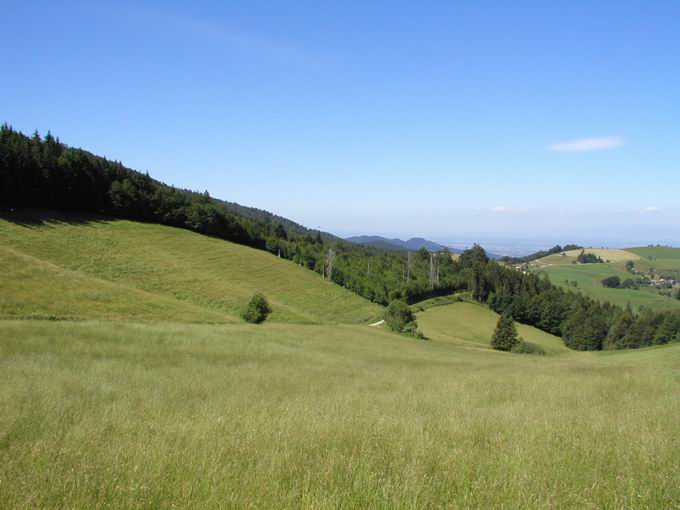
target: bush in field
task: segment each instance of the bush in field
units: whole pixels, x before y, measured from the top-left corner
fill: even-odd
[[[496,350],[509,351],[519,343],[517,332],[512,316],[508,314],[504,314],[499,317],[491,342],[491,346]]]
[[[621,281],[619,277],[615,275],[614,276],[610,276],[605,278],[601,280],[601,282],[604,287],[611,288],[616,288],[620,286],[621,285]]]
[[[393,300],[385,310],[384,319],[388,326],[394,331],[417,336],[417,324],[415,316],[411,309],[405,302],[398,300]]]
[[[524,354],[545,355],[546,353],[544,349],[539,345],[529,342],[527,342],[522,339],[520,339],[519,343],[514,346],[510,351],[514,353]]]
[[[255,293],[242,313],[242,318],[249,323],[255,323],[255,324],[263,322],[271,312],[271,309],[264,295],[260,293]]]

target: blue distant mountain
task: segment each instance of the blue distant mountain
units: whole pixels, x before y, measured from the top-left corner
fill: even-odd
[[[453,253],[461,253],[462,250],[449,248],[444,245],[422,238],[411,238],[405,241],[397,238],[390,239],[379,236],[367,236],[356,236],[347,238],[346,240],[357,244],[388,250],[401,251],[416,251],[424,248],[433,252],[439,251],[446,248]]]

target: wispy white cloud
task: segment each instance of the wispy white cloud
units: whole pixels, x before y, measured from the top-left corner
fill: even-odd
[[[649,213],[656,212],[662,210],[658,207],[652,206],[647,206],[649,207],[645,207],[639,210],[639,212],[645,213]]]
[[[561,152],[585,152],[611,149],[623,146],[624,142],[620,136],[608,136],[602,137],[586,138],[562,142],[552,144],[547,147],[552,151]]]
[[[493,212],[506,213],[521,213],[528,212],[528,209],[523,207],[519,208],[504,206],[502,205],[500,206],[493,207],[489,210]]]
[[[309,56],[298,48],[288,44],[252,31],[237,30],[216,21],[175,13],[168,10],[158,10],[137,6],[128,13],[128,18],[131,22],[169,33],[173,33],[186,39],[193,39],[210,45],[217,50],[228,51],[241,51],[279,60],[292,61],[309,60]]]

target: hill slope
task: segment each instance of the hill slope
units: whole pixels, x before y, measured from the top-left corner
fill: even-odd
[[[564,252],[553,254],[536,260],[531,263],[542,265],[566,265],[574,263],[579,255],[582,251],[588,254],[593,254],[601,258],[606,262],[615,263],[620,263],[622,267],[626,261],[635,261],[640,259],[639,255],[630,251],[622,249],[613,249],[601,248],[597,249],[589,248],[583,249],[569,250]]]
[[[419,326],[427,338],[437,341],[449,342],[457,345],[491,350],[490,341],[498,319],[498,315],[486,306],[477,303],[467,302],[458,302],[452,304],[432,307],[418,313],[417,318]],[[541,345],[548,354],[561,354],[573,352],[564,345],[562,339],[533,327],[516,323],[519,335],[527,341]]]
[[[680,386],[680,344],[629,352],[581,353],[565,356],[530,356],[463,348],[450,342],[420,341],[364,326],[275,324],[245,325],[145,324],[31,321],[0,321],[0,498],[4,508],[377,508],[673,508],[680,499],[680,437],[677,433]]]
[[[680,249],[657,247],[647,248],[617,249],[585,249],[585,253],[593,253],[609,263],[576,264],[576,258],[582,250],[573,250],[544,257],[533,261],[530,265],[533,269],[546,273],[554,284],[583,293],[593,298],[623,307],[629,304],[636,310],[644,306],[657,311],[679,309],[680,301],[660,294],[656,289],[644,284],[638,289],[615,289],[602,286],[602,279],[611,276],[617,276],[622,280],[635,277],[625,270],[626,261],[632,261],[637,268],[647,270],[652,266],[671,271],[680,270]]]
[[[266,294],[273,307],[271,321],[357,323],[366,321],[380,314],[379,307],[301,267],[263,251],[171,227],[80,215],[57,215],[47,222],[30,215],[23,218],[24,224],[0,219],[0,277],[3,283],[0,317],[52,316],[56,318],[148,319],[205,322],[235,322],[247,299],[257,290]]]

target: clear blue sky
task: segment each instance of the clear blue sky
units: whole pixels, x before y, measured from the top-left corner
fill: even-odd
[[[440,239],[500,236],[541,237],[635,236],[645,229],[665,242],[680,232],[680,1],[461,2],[258,2],[238,2],[71,2],[4,2],[0,21],[3,37],[0,89],[0,119],[26,132],[51,130],[68,144],[100,153],[176,186],[210,191],[213,196],[270,210],[309,225],[342,234],[424,235]]]

